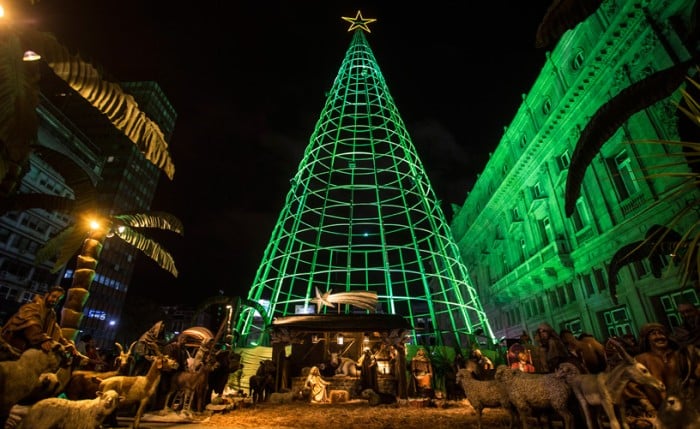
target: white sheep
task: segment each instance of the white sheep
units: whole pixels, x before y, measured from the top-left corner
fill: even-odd
[[[459,369],[456,378],[457,383],[461,386],[468,401],[476,411],[477,419],[477,428],[482,429],[482,414],[484,408],[502,408],[507,410],[509,414],[509,422],[508,427],[512,428],[516,417],[506,389],[504,385],[498,381],[494,380],[479,380],[474,377],[477,370],[476,364],[473,360],[468,360],[466,368]]]
[[[562,379],[555,374],[535,374],[527,373],[502,365],[496,369],[495,380],[502,383],[508,394],[510,401],[517,410],[524,429],[528,429],[528,419],[532,414],[532,409],[543,410],[550,409],[556,411],[563,419],[565,429],[571,429],[573,424],[573,415],[569,409],[569,400],[572,394],[570,386]]]
[[[97,398],[76,401],[62,398],[49,398],[41,400],[31,406],[26,415],[19,424],[18,429],[33,429],[40,428],[63,429],[95,429],[100,428],[105,418],[117,408],[119,396],[115,390],[110,390],[103,392],[99,392]]]
[[[65,360],[64,349],[59,343],[55,343],[54,348],[47,353],[40,349],[31,348],[22,353],[18,360],[0,362],[0,427],[4,427],[12,407],[33,392],[38,386],[46,381],[40,374],[56,372]]]
[[[138,403],[138,408],[134,417],[133,429],[139,428],[141,418],[145,410],[146,406],[154,396],[161,378],[161,371],[168,371],[177,369],[178,363],[169,357],[164,355],[152,357],[148,356],[147,359],[151,359],[152,363],[147,374],[143,376],[116,376],[108,378],[102,381],[99,386],[99,391],[104,392],[108,390],[116,390],[123,398],[120,402],[120,406],[129,407]]]

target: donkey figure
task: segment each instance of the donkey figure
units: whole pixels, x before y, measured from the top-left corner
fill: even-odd
[[[253,404],[266,401],[274,390],[275,384],[276,367],[273,361],[269,359],[260,360],[260,365],[257,370],[255,375],[251,376],[249,380],[250,394],[253,400]]]
[[[621,345],[613,340],[607,340],[615,347],[622,358],[621,362],[613,368],[597,374],[581,374],[579,369],[571,363],[562,363],[555,373],[564,379],[571,387],[583,411],[588,429],[594,429],[598,426],[594,425],[590,407],[601,406],[607,415],[610,429],[619,429],[627,426],[625,422],[625,406],[622,395],[626,385],[631,381],[641,385],[646,385],[664,392],[665,388],[664,384],[652,375],[646,367],[629,355]]]

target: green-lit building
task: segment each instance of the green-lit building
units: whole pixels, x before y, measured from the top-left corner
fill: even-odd
[[[496,337],[517,338],[524,329],[532,334],[539,323],[546,321],[558,330],[568,328],[575,333],[589,332],[602,339],[628,332],[637,335],[641,324],[655,320],[671,326],[679,324],[675,305],[681,297],[697,300],[697,292],[691,287],[682,288],[676,271],[664,269],[660,278],[652,274],[649,262],[643,261],[624,266],[618,273],[617,302],[612,299],[606,271],[615,252],[628,243],[642,240],[651,226],[668,224],[675,214],[699,195],[684,194],[670,198],[670,189],[681,179],[649,178],[650,167],[671,162],[667,154],[681,150],[677,147],[627,142],[645,139],[680,140],[678,103],[681,99],[680,91],[629,118],[609,139],[587,169],[573,215],[566,216],[564,206],[565,187],[570,160],[579,137],[592,115],[616,94],[653,73],[688,59],[697,51],[697,38],[691,37],[696,3],[690,0],[665,1],[611,0],[603,2],[596,12],[565,33],[546,57],[546,62],[484,168],[451,221],[453,234]],[[673,228],[681,233],[698,220],[695,214]],[[665,171],[688,171],[685,164]]]

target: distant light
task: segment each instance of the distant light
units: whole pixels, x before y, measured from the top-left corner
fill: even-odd
[[[369,233],[368,232],[364,232],[363,235],[364,237],[368,237],[369,235]]]
[[[110,326],[114,326],[116,325],[116,321],[114,320],[110,320],[109,323]]]
[[[38,61],[42,57],[33,51],[29,50],[24,53],[23,57],[23,61],[27,62]]]
[[[120,234],[124,232],[126,228],[125,226],[121,225],[117,227],[117,229]]]

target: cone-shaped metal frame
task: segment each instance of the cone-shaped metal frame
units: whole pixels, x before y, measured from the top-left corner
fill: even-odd
[[[335,308],[316,306],[317,292],[377,292],[377,312],[404,315],[414,328],[410,340],[413,344],[467,346],[473,338],[470,334],[479,333],[493,342],[494,337],[438,201],[363,32],[355,31],[354,36],[296,174],[291,181],[291,187],[248,296],[250,300],[261,303],[267,312],[261,314],[260,307],[243,309],[236,328],[243,345],[266,344],[265,329],[274,318],[302,313],[369,313],[352,305],[335,304]]]

